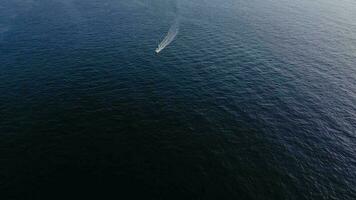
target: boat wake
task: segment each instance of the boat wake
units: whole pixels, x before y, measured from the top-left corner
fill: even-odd
[[[177,17],[174,22],[171,26],[167,34],[160,44],[158,46],[155,51],[157,52],[155,53],[159,53],[169,45],[174,40],[177,35],[179,31],[179,20]]]
[[[156,49],[155,51],[157,54],[161,52],[164,49],[170,44],[172,43],[178,34],[179,30],[179,26],[180,22],[179,15],[178,3],[176,0],[175,9],[175,15],[176,15],[172,25],[171,26],[168,31],[168,32],[164,38],[160,43]]]

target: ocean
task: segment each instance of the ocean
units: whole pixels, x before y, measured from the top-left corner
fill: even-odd
[[[248,199],[278,200],[321,199],[349,200],[356,199],[356,2],[351,0],[108,0],[0,0],[0,198],[4,200],[25,199]]]

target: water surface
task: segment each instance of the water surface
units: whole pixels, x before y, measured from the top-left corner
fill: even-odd
[[[0,190],[5,199],[62,199],[94,197],[100,199],[124,198],[171,199],[356,199],[356,3],[351,0],[296,0],[249,0],[180,0],[180,32],[172,43],[157,55],[155,50],[176,17],[174,0],[2,0],[0,4],[0,127]]]

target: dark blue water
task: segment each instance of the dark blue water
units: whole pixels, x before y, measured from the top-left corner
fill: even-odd
[[[145,199],[356,199],[356,3],[352,0],[264,0],[180,0],[32,0],[0,0],[0,193],[2,199]],[[180,18],[180,31],[176,39],[158,55],[154,51],[178,14]]]

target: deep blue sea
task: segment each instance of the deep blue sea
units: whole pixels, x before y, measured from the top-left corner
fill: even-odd
[[[356,0],[350,0],[0,0],[0,200],[77,199],[189,199],[304,200],[356,200]],[[154,51],[170,29],[176,18],[179,18],[179,31],[174,41],[158,54]]]

